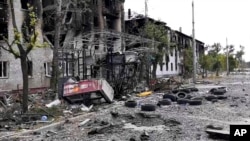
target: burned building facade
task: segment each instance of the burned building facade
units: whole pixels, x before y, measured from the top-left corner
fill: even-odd
[[[96,64],[97,61],[103,59],[108,52],[108,48],[112,48],[113,52],[117,52],[121,50],[121,39],[118,35],[118,37],[108,36],[112,33],[118,32],[118,33],[122,32],[123,16],[123,7],[124,1],[120,0],[89,0],[81,1],[67,0],[62,3],[62,14],[61,41],[60,40],[61,47],[59,50],[61,74],[62,77],[73,76],[79,76],[81,79],[90,78],[93,70],[92,66]],[[51,14],[55,10],[57,3],[53,2],[50,0],[43,0],[43,8],[44,30],[45,34],[52,43],[53,41],[54,29],[54,25],[53,20],[56,14]]]
[[[61,22],[59,56],[59,68],[61,77],[68,76],[78,76],[82,79],[91,77],[93,69],[92,68],[93,64],[105,57],[111,47],[113,52],[117,52],[122,50],[122,40],[120,36],[118,36],[123,30],[124,12],[123,8],[124,0],[61,0],[61,21],[56,21],[56,12],[58,4],[58,0],[40,0],[36,1],[26,0],[14,1],[15,16],[18,26],[21,29],[27,13],[27,5],[28,3],[34,6],[39,20],[38,22],[37,29],[39,33],[39,41],[44,42],[44,41],[48,42],[51,46],[46,48],[39,48],[32,50],[28,57],[29,73],[29,88],[48,87],[52,69],[51,68],[52,64],[55,27],[56,22]],[[0,62],[0,89],[22,89],[22,82],[20,60],[16,60],[13,55],[1,49]],[[9,0],[0,0],[0,13],[1,17],[0,22],[1,26],[0,33],[10,41],[12,41],[14,36],[10,10]],[[1,38],[0,43],[4,44],[3,38]]]

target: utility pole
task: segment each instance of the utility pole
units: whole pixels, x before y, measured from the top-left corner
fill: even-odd
[[[145,0],[145,16],[147,19],[148,15],[148,0]]]
[[[227,77],[229,74],[229,52],[228,41],[226,37],[226,44],[227,56],[226,55],[227,59]]]
[[[195,85],[196,81],[196,48],[195,33],[195,29],[194,24],[195,26],[194,17],[194,3],[192,0],[192,20],[193,32],[192,30],[193,34],[193,45],[192,43],[193,47],[193,82]]]

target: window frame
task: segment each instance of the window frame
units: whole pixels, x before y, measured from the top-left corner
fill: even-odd
[[[46,62],[44,63],[45,75],[47,77],[51,77],[52,75],[52,62]],[[49,66],[49,64],[50,64],[50,65]]]
[[[71,71],[70,67],[71,63],[73,68],[71,69],[74,69],[74,62],[68,62],[68,64],[65,60],[63,61],[59,61],[59,70],[60,70],[62,75],[65,76],[67,76],[67,70],[65,69],[67,69],[66,65],[68,65],[68,76],[73,76],[73,72],[74,74],[73,70]]]
[[[2,67],[0,70],[0,72],[2,76],[0,76],[0,79],[8,79],[9,77],[9,61],[0,61],[0,64]],[[6,76],[3,76],[4,72],[3,73],[3,63],[6,63]]]

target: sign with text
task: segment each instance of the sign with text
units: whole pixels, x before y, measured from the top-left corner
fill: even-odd
[[[230,125],[230,141],[249,141],[250,139],[250,125]]]

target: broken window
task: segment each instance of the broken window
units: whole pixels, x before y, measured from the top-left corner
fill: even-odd
[[[111,1],[109,0],[105,0],[105,7],[110,7],[111,5]]]
[[[109,29],[113,29],[113,24],[114,20],[110,18],[106,18],[106,27]]]
[[[27,61],[28,71],[28,76],[32,76],[33,74],[33,65],[32,61]]]
[[[93,0],[92,3],[93,1],[93,5],[98,5],[98,4],[97,0]]]
[[[45,72],[45,76],[50,77],[51,77],[52,71],[52,62],[48,62],[44,63]]]
[[[166,71],[168,71],[168,63],[166,63]]]
[[[160,66],[160,71],[163,71],[163,65],[165,64],[161,63]]]
[[[173,71],[173,63],[171,63],[171,71]]]
[[[99,45],[95,45],[95,50],[98,50],[99,49]]]
[[[55,18],[56,16],[54,10],[47,10],[49,11],[44,11],[43,13],[43,17],[44,31],[47,32],[54,31],[55,29]]]
[[[8,76],[8,70],[9,70],[8,66],[8,62],[6,61],[0,61],[0,78],[7,78]]]
[[[71,24],[72,20],[73,20],[72,16],[72,12],[68,11],[70,12],[67,12],[65,20],[65,24]]]
[[[27,5],[29,2],[29,0],[21,0],[21,8],[24,9],[28,9],[28,5]]]
[[[96,17],[94,17],[94,27],[98,27],[98,18]]]
[[[0,3],[6,4],[7,2],[7,0],[0,0]]]
[[[173,50],[171,50],[170,53],[171,56],[173,56]]]
[[[0,28],[1,26],[0,31],[0,40],[3,40],[4,38],[8,38],[8,27],[7,23],[0,23]]]
[[[74,62],[72,62],[60,61],[59,64],[59,68],[63,75],[66,76],[72,76],[73,74],[74,66]]]

